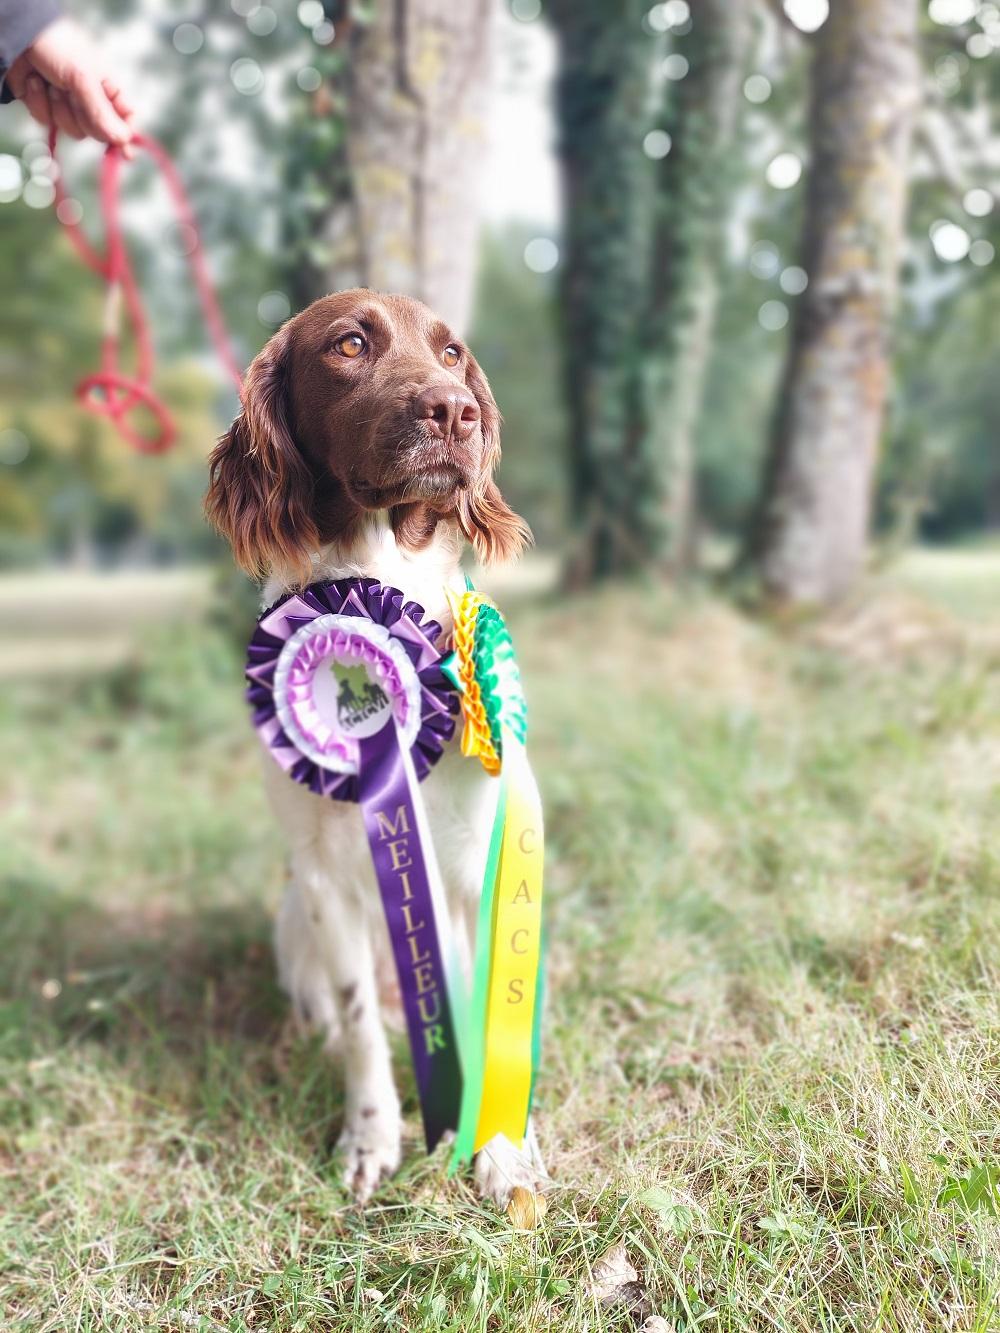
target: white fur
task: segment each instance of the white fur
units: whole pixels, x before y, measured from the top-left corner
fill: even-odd
[[[383,1176],[395,1170],[400,1160],[401,1121],[380,1003],[395,985],[391,951],[360,811],[356,805],[317,796],[293,780],[268,757],[264,761],[265,787],[290,845],[290,880],[275,928],[279,973],[301,1020],[321,1028],[327,1049],[343,1053],[346,1088],[345,1126],[339,1143],[345,1154],[345,1182],[358,1198],[366,1201]],[[477,764],[461,758],[457,735],[421,786],[457,938],[470,958],[478,901],[495,807],[496,785]],[[452,626],[445,587],[460,591],[466,586],[458,564],[463,542],[455,522],[440,522],[428,546],[415,554],[398,547],[386,514],[371,515],[349,549],[328,546],[315,560],[312,580],[364,576],[400,589],[449,632]],[[508,1143],[509,1153],[480,1154],[476,1175],[482,1193],[503,1205],[525,1172],[511,1166],[510,1153],[523,1157]],[[274,578],[265,586],[265,605],[271,605],[288,587]]]

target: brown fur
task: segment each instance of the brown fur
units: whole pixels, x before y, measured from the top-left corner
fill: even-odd
[[[242,410],[212,453],[205,512],[231,544],[239,566],[257,578],[279,569],[295,580],[308,581],[311,555],[322,543],[347,543],[364,512],[388,508],[398,542],[413,550],[427,544],[442,518],[455,518],[481,561],[493,564],[514,558],[531,538],[525,523],[508,507],[492,477],[500,456],[500,414],[479,364],[443,323],[418,301],[356,289],[318,300],[282,328],[267,344],[247,371]],[[417,396],[431,389],[456,394],[475,421],[443,438],[419,413]],[[368,343],[363,356],[350,360],[337,353],[334,343],[357,331]],[[449,369],[442,360],[443,349],[454,342],[463,350],[459,365]]]

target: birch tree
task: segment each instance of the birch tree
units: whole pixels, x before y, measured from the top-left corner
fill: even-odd
[[[919,102],[920,76],[917,48],[918,0],[837,0],[816,37],[812,71],[811,150],[802,249],[809,285],[796,310],[767,463],[750,546],[768,596],[776,603],[803,606],[831,604],[851,589],[865,562],[875,465],[883,423],[890,367],[891,329],[907,206],[907,167],[912,127]]]
[[[373,6],[345,5],[336,40],[344,58],[339,76],[320,95],[327,113],[343,116],[343,137],[331,150],[327,187],[333,199],[319,226],[325,260],[312,280],[326,289],[354,284],[405,293],[422,300],[460,331],[467,325],[474,287],[478,230],[478,185],[486,145],[485,116],[491,75],[495,0],[399,0]]]

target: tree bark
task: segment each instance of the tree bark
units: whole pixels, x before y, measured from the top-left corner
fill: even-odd
[[[920,87],[917,48],[917,0],[837,0],[817,37],[812,73],[811,152],[803,238],[803,264],[810,282],[796,309],[770,451],[749,546],[768,596],[775,603],[801,607],[831,604],[851,590],[865,563],[874,471],[887,391],[891,328],[907,202],[907,158]]]
[[[551,0],[547,11],[560,38],[560,70],[556,90],[564,200],[563,249],[560,271],[560,304],[564,338],[564,372],[568,412],[571,504],[580,531],[570,578],[582,582],[632,570],[647,562],[652,538],[649,520],[652,471],[629,427],[640,371],[639,318],[648,278],[647,173],[641,147],[648,68],[648,39],[642,31],[643,0]]]
[[[323,274],[326,286],[362,285],[411,295],[427,303],[459,332],[467,326],[473,294],[477,256],[479,176],[486,145],[485,114],[492,64],[494,0],[387,0],[374,6],[364,24],[346,14],[345,67],[342,82],[346,128],[343,149],[348,170],[349,196],[330,211],[322,232],[330,255]]]
[[[672,574],[684,574],[694,561],[696,511],[695,482],[695,437],[713,344],[728,203],[734,191],[740,165],[738,130],[744,78],[753,35],[752,0],[691,0],[691,31],[674,46],[690,63],[686,77],[668,86],[663,123],[672,140],[670,152],[660,162],[657,184],[650,307],[648,312],[645,355],[649,365],[648,401],[644,405],[650,453],[660,463],[664,526],[662,554]]]

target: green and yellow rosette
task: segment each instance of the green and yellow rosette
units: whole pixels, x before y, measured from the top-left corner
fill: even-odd
[[[472,993],[466,1032],[464,1084],[452,1169],[456,1168],[500,1132],[518,1147],[523,1143],[538,1060],[541,1001],[542,911],[544,836],[540,797],[526,754],[526,708],[512,641],[501,613],[491,601],[470,587],[464,594],[449,594],[454,618],[454,653],[441,664],[460,692],[463,719],[462,754],[479,759],[486,771],[498,779],[497,807],[480,902]]]

